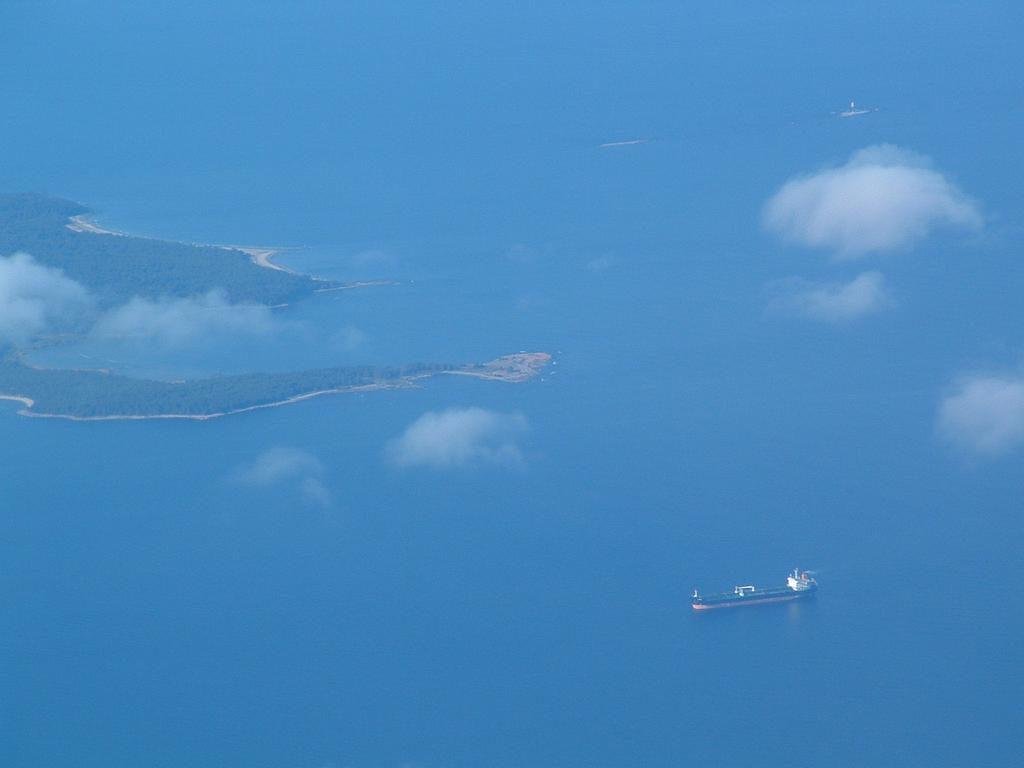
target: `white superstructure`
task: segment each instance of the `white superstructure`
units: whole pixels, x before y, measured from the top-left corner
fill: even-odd
[[[839,117],[848,118],[868,114],[871,110],[862,108],[858,109],[854,101],[851,101],[848,110],[839,113]]]
[[[817,582],[806,572],[801,572],[796,567],[787,579],[787,586],[794,591],[801,591],[809,589]]]

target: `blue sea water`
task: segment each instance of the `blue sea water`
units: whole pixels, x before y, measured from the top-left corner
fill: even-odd
[[[1011,3],[862,5],[615,3],[504,4],[124,3],[96,1],[4,3],[0,24],[5,109],[0,117],[0,189],[43,191],[91,203],[101,224],[142,234],[194,241],[288,245],[286,264],[340,279],[389,279],[401,284],[318,296],[282,315],[301,329],[266,347],[250,342],[197,351],[192,364],[212,371],[345,363],[482,360],[521,349],[552,351],[558,364],[523,386],[452,378],[418,389],[331,397],[210,422],[75,423],[18,417],[18,403],[0,403],[0,764],[7,766],[330,766],[1009,765],[1021,751],[1022,615],[1015,580],[1022,567],[1021,455],[969,461],[936,437],[936,409],[951,380],[967,369],[1016,365],[1021,355],[1021,264],[1019,10]],[[767,313],[766,283],[783,277],[853,275],[862,268],[778,243],[760,231],[760,206],[783,181],[884,141],[924,153],[979,202],[988,221],[980,237],[939,234],[913,250],[866,263],[884,270],[898,298],[890,312],[838,327]],[[524,415],[521,467],[397,468],[385,447],[421,414],[458,405]],[[779,581],[794,564],[818,569],[822,591],[815,603],[691,616],[689,591]],[[290,484],[254,489],[236,481],[240,467],[280,445],[317,455],[332,504],[313,505]],[[829,117],[853,98],[880,111],[853,121]],[[648,143],[600,150],[600,143],[635,139]]]

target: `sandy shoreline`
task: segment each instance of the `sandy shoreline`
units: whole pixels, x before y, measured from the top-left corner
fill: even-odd
[[[538,375],[552,357],[547,352],[522,352],[503,356],[482,364],[472,364],[459,368],[404,377],[392,381],[312,391],[281,400],[213,413],[198,414],[176,413],[154,414],[119,414],[100,416],[78,416],[71,414],[47,413],[31,411],[36,402],[28,396],[15,394],[0,394],[0,400],[19,401],[24,407],[18,411],[19,415],[40,418],[64,419],[74,421],[107,421],[169,419],[204,421],[247,412],[286,405],[325,395],[413,387],[417,381],[440,375],[458,375],[487,380],[514,383],[524,382]],[[211,247],[244,252],[256,266],[296,275],[302,274],[273,262],[272,257],[285,249],[273,247],[201,244],[182,241],[170,241],[187,245]],[[73,231],[91,234],[152,239],[102,227],[90,220],[86,214],[71,216],[66,226]],[[396,280],[368,280],[337,284],[333,281],[306,275],[312,280],[332,284],[314,292],[338,291],[365,287],[400,285]]]
[[[540,373],[541,369],[551,361],[551,354],[543,352],[521,352],[504,356],[478,366],[467,366],[466,368],[444,371],[443,374],[468,376],[480,379],[516,383],[527,381]]]
[[[400,281],[387,279],[375,280],[364,280],[341,283],[335,280],[304,273],[275,262],[272,257],[289,250],[296,250],[296,247],[231,245],[200,243],[175,240],[171,242],[198,247],[208,247],[241,252],[247,255],[252,263],[256,266],[306,278],[315,282],[325,284],[325,287],[314,288],[312,293],[323,293],[369,287],[393,286],[402,285]],[[144,239],[158,239],[105,228],[100,226],[89,220],[88,215],[83,214],[70,217],[66,228],[76,232]],[[286,303],[271,306],[272,309],[287,307]]]
[[[60,419],[81,422],[112,421],[175,420],[205,421],[262,409],[282,406],[326,395],[355,392],[405,388],[413,385],[412,381],[414,377],[394,382],[385,382],[322,390],[301,394],[284,400],[220,412],[207,414],[160,414],[138,415],[77,416],[69,414],[38,413],[28,410],[35,403],[30,398],[18,396],[0,395],[0,400],[17,400],[25,404],[26,408],[19,410],[18,415],[34,418]]]
[[[289,268],[276,263],[271,259],[276,255],[288,249],[284,247],[228,245],[189,242],[185,241],[169,241],[187,245],[202,247],[213,247],[222,249],[239,251],[246,254],[254,264],[260,267],[297,275],[301,274]],[[81,214],[70,217],[67,229],[77,232],[124,237],[136,237],[142,239],[156,239],[101,227],[89,219],[87,214]],[[312,279],[323,281],[322,278],[307,276]]]
[[[20,402],[27,408],[31,408],[34,404],[34,400],[26,396],[0,394],[0,400],[15,401]],[[23,411],[18,412],[26,415],[30,415]]]
[[[484,364],[467,366],[463,368],[416,374],[389,381],[312,391],[281,400],[208,414],[157,414],[89,416],[78,416],[71,414],[40,413],[29,410],[36,404],[29,396],[0,394],[0,400],[20,401],[25,407],[18,411],[19,415],[35,418],[45,418],[84,422],[95,421],[132,421],[176,419],[194,421],[204,421],[269,408],[291,404],[326,395],[408,388],[417,386],[417,382],[441,375],[461,375],[485,380],[518,383],[524,382],[538,375],[542,369],[551,359],[551,354],[540,352],[522,352],[503,356]]]

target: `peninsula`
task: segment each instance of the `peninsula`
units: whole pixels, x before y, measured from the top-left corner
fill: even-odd
[[[413,387],[432,377],[454,374],[510,383],[524,382],[537,375],[551,358],[547,353],[534,352],[504,356],[483,364],[455,365],[418,363],[399,367],[335,367],[283,373],[258,373],[229,375],[173,382],[133,378],[99,370],[51,369],[32,366],[11,354],[0,362],[0,399],[20,401],[24,406],[18,413],[25,416],[59,418],[83,421],[139,419],[181,419],[204,420],[302,401],[322,395]]]
[[[202,295],[212,290],[223,290],[231,302],[274,306],[296,301],[338,284],[293,272],[268,261],[275,249],[192,244],[141,237],[106,230],[88,222],[89,209],[76,202],[34,194],[0,194],[0,257],[22,252],[29,253],[38,264],[61,269],[65,275],[89,289],[103,306],[121,304],[135,297],[182,296]]]
[[[0,336],[0,399],[21,401],[21,415],[78,420],[157,419],[203,420],[288,404],[328,394],[414,387],[435,376],[457,375],[510,383],[526,382],[536,376],[551,359],[546,352],[520,352],[477,364],[417,363],[386,367],[357,366],[321,368],[288,372],[254,372],[175,381],[135,378],[110,370],[42,367],[31,363],[25,353],[41,344],[69,344],[89,332],[87,327],[16,344]],[[301,274],[272,261],[276,248],[196,244],[158,240],[105,229],[90,221],[86,207],[74,202],[32,194],[0,195],[0,258],[24,251],[42,265],[56,268],[89,291],[99,313],[139,297],[189,297],[222,290],[231,302],[279,307],[323,292],[395,284],[391,279],[344,283]]]

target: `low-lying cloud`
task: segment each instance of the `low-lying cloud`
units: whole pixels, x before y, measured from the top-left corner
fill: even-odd
[[[386,450],[388,458],[397,466],[442,469],[479,465],[493,465],[509,467],[522,467],[524,458],[517,441],[529,428],[526,420],[521,414],[507,414],[476,407],[464,408],[452,408],[442,411],[425,413],[408,426],[403,434],[389,443]]]
[[[17,253],[8,257],[0,257],[0,343],[22,344],[39,334],[67,329],[90,307],[91,301],[87,290],[75,281],[65,276],[62,270],[38,264],[29,254]]]
[[[62,270],[38,263],[29,254],[17,253],[9,257],[0,257],[0,344],[22,345],[43,334],[67,332],[86,333],[94,340],[148,344],[162,350],[172,350],[246,337],[260,337],[299,327],[276,319],[271,309],[263,305],[230,303],[224,290],[217,289],[192,297],[133,298],[124,304],[103,310],[86,287],[65,275]],[[366,337],[357,329],[345,326],[332,341],[349,351],[363,344]]]
[[[218,335],[260,335],[272,332],[275,326],[271,311],[267,306],[252,304],[231,304],[222,290],[213,290],[203,295],[191,297],[167,297],[156,299],[137,297],[101,316],[92,331],[94,337],[111,340],[134,340],[152,342],[171,347],[180,347]]]
[[[870,271],[861,274],[849,281],[814,282],[799,278],[776,281],[768,287],[774,297],[770,300],[769,309],[776,312],[798,315],[821,321],[834,322],[847,322],[880,312],[892,304],[891,296],[885,284],[884,276],[880,272]]]
[[[959,447],[973,453],[992,456],[1003,453],[1024,444],[1024,374],[977,375],[961,379],[955,391],[944,399],[939,408],[938,427],[941,435]]]
[[[323,482],[324,468],[319,459],[307,451],[292,447],[278,446],[267,450],[260,454],[250,463],[238,469],[231,478],[237,483],[257,488],[265,488],[291,485],[302,498],[308,502],[325,507],[331,505],[331,494]]]
[[[338,349],[347,352],[353,352],[359,349],[365,345],[368,338],[366,333],[357,327],[351,325],[347,325],[338,329],[330,335],[328,342],[332,348]]]
[[[936,227],[945,226],[969,229],[981,228],[983,221],[976,204],[943,175],[932,168],[927,158],[891,145],[876,145],[858,151],[844,165],[791,179],[768,200],[763,211],[763,223],[766,228],[787,240],[807,247],[830,249],[840,260],[903,248],[925,237]]]

